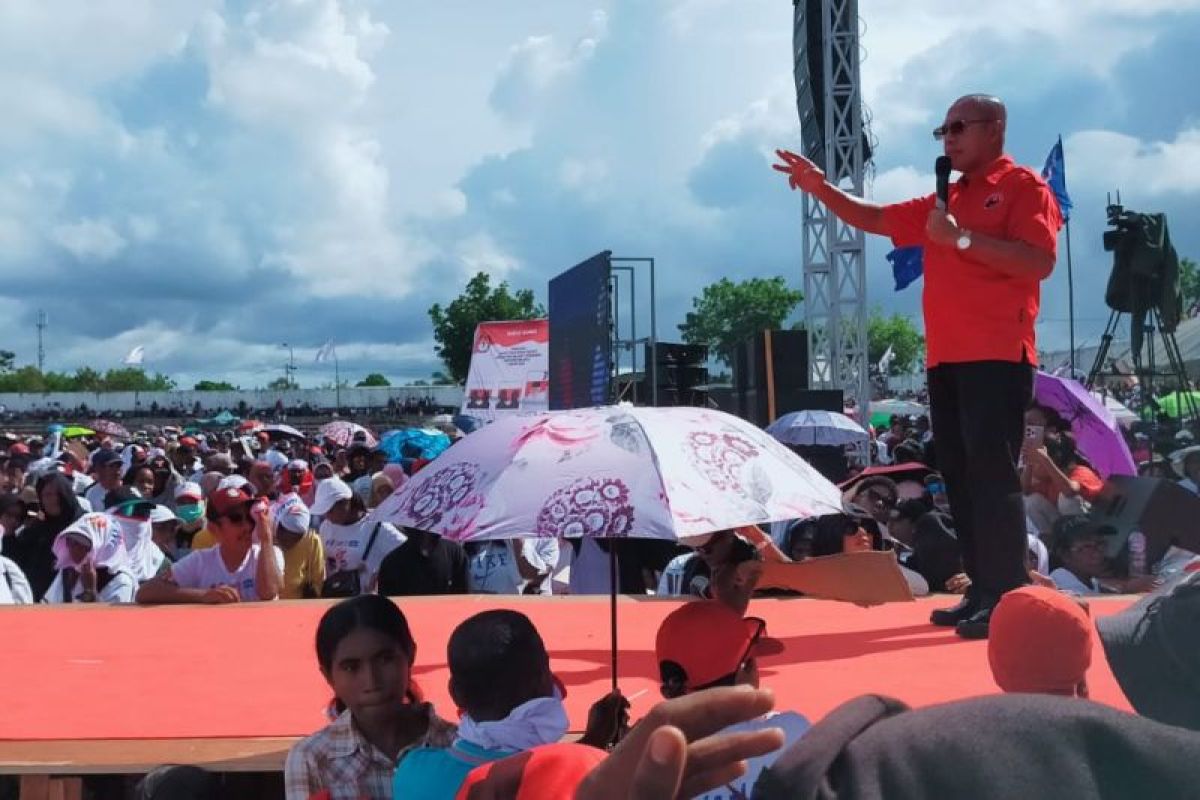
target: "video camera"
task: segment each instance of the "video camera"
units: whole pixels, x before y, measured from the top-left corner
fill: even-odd
[[[1130,234],[1137,234],[1144,235],[1145,224],[1143,214],[1126,210],[1120,203],[1119,193],[1117,203],[1112,203],[1110,199],[1106,207],[1107,225],[1114,229],[1103,231],[1103,249],[1107,252],[1116,252],[1122,245]]]

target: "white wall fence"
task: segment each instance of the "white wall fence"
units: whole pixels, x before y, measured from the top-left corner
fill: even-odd
[[[227,409],[235,412],[242,401],[251,409],[271,409],[281,400],[286,408],[290,409],[306,405],[319,409],[333,409],[337,405],[339,394],[336,389],[323,389],[204,391],[101,392],[0,393],[0,404],[6,412],[72,411],[84,404],[92,412],[149,413],[153,405],[163,411],[179,409],[190,415],[198,401],[205,412]],[[385,408],[393,397],[398,404],[424,401],[438,407],[460,407],[464,392],[459,386],[399,386],[395,387],[342,387],[340,393],[340,407],[358,409]]]

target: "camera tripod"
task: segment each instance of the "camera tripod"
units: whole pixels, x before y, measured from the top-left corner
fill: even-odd
[[[1143,406],[1157,409],[1157,401],[1153,398],[1157,378],[1173,378],[1178,391],[1180,423],[1187,427],[1200,423],[1200,409],[1190,388],[1182,354],[1173,330],[1164,330],[1159,309],[1152,305],[1141,315],[1136,315],[1131,324],[1131,346],[1130,355]],[[1112,310],[1095,359],[1086,379],[1086,386],[1091,389],[1102,374],[1111,344],[1125,312]],[[1155,355],[1155,337],[1156,333],[1168,360],[1168,371],[1158,372]],[[1141,330],[1134,330],[1133,323],[1140,316],[1142,324]],[[1146,351],[1145,363],[1142,357],[1143,345]]]

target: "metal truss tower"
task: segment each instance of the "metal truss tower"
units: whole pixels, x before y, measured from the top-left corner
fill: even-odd
[[[795,0],[793,45],[798,103],[806,155],[823,168],[829,181],[851,194],[864,196],[865,141],[861,108],[858,0]],[[862,423],[868,422],[869,391],[864,234],[832,216],[823,205],[806,194],[803,198],[803,261],[805,318],[808,337],[811,388],[842,389],[846,399],[855,399]],[[820,46],[820,59],[812,51]]]

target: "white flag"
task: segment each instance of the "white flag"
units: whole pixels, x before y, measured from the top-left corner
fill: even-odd
[[[129,366],[141,366],[144,361],[144,347],[139,345],[134,347],[123,360],[122,363]]]
[[[887,373],[891,362],[894,358],[893,346],[889,345],[878,363],[878,368],[881,373]]]
[[[336,353],[333,340],[329,340],[317,352],[315,358],[315,363],[325,362],[331,360],[336,360]]]

